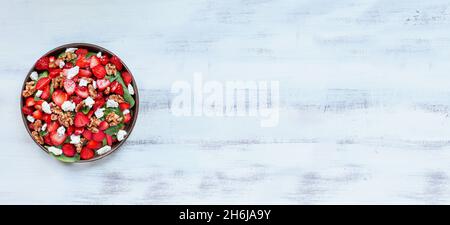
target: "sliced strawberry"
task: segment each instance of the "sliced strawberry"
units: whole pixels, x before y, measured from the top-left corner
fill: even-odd
[[[101,65],[101,63],[98,57],[94,55],[90,57],[90,68],[92,69],[98,65]]]
[[[83,98],[83,99],[88,97],[89,95],[89,94],[88,90],[86,86],[76,86],[75,91],[75,92],[79,97]]]
[[[113,143],[112,136],[111,136],[107,134],[106,135],[107,144],[110,146],[112,146]]]
[[[58,134],[57,131],[54,131],[50,133],[50,137],[53,144],[53,145],[57,146],[63,144],[67,137],[65,134],[61,135]]]
[[[43,112],[39,110],[35,110],[32,114],[32,116],[36,119],[42,119],[43,115]]]
[[[64,69],[69,69],[74,67],[73,63],[69,62],[66,62],[63,68]]]
[[[75,91],[76,83],[74,81],[69,79],[65,79],[64,82],[64,88],[67,93],[67,94],[72,95]]]
[[[92,112],[93,111],[94,111],[101,107],[105,104],[106,100],[105,102],[104,98],[96,98],[95,101],[93,108]]]
[[[66,101],[68,100],[68,94],[61,90],[57,90],[53,92],[52,97],[53,102],[57,105],[60,106]]]
[[[82,134],[83,137],[89,140],[92,140],[92,132],[86,129],[85,129]]]
[[[79,104],[82,100],[83,102],[83,98],[79,97],[81,96],[73,95],[75,96],[71,96],[71,100],[76,104]]]
[[[31,115],[33,113],[33,109],[29,107],[23,106],[22,108],[22,112],[26,115]]]
[[[35,109],[40,110],[42,109],[42,106],[41,106],[44,101],[45,100],[39,100],[35,102],[34,107]],[[41,96],[42,98],[42,95]]]
[[[121,75],[124,82],[127,86],[132,82],[132,77],[130,73],[128,72],[123,72]]]
[[[43,57],[41,58],[36,62],[35,67],[38,70],[45,70],[49,69],[49,58],[47,57]]]
[[[38,90],[42,90],[51,82],[51,78],[47,77],[43,77],[39,79],[36,84],[35,88]]]
[[[30,107],[34,106],[35,105],[35,101],[33,97],[28,97],[25,101],[25,106]]]
[[[57,122],[52,122],[48,124],[47,127],[47,131],[50,132],[56,131],[58,129],[59,125]]]
[[[49,114],[44,114],[43,119],[47,124],[50,124],[51,122],[51,115]]]
[[[79,71],[78,76],[83,77],[84,77],[88,78],[92,76],[92,73],[87,69],[79,69]]]
[[[125,102],[119,104],[119,108],[123,111],[123,110],[128,109],[130,108],[130,104]]]
[[[124,115],[124,123],[129,123],[127,122],[131,121],[131,115],[132,114],[128,113]]]
[[[41,99],[45,99],[47,100],[50,96],[50,85],[47,85],[44,89],[40,97]]]
[[[102,131],[100,130],[96,133],[92,133],[92,138],[93,140],[98,142],[102,142],[105,137],[105,133]]]
[[[93,158],[95,154],[93,150],[87,147],[86,147],[82,148],[82,149],[80,153],[80,158],[83,160],[87,160]]]
[[[83,134],[84,130],[84,127],[75,127],[74,132],[75,135],[79,135]]]
[[[56,69],[51,69],[49,72],[49,77],[51,78],[55,78],[59,76],[61,75],[59,74],[63,71],[59,68],[54,68]]]
[[[81,68],[88,68],[90,65],[90,60],[89,60],[84,57],[78,57],[77,62],[76,60],[76,65],[80,67]]]
[[[62,147],[63,154],[68,157],[73,157],[75,154],[76,153],[75,146],[71,144],[65,143]]]
[[[85,56],[88,52],[88,50],[83,48],[80,48],[76,50],[75,53],[75,55],[76,53],[78,57]]]
[[[98,125],[98,129],[101,131],[105,130],[109,128],[109,124],[105,121],[104,121],[100,122],[100,124]]]
[[[55,63],[56,59],[54,56],[50,56],[49,59],[49,68],[55,68],[59,65]]]
[[[91,140],[87,142],[86,147],[92,149],[100,149],[98,148],[102,147],[102,143],[92,140]]]
[[[117,81],[113,81],[110,85],[111,91],[113,93],[120,94],[118,95],[123,95],[124,93],[122,85]]]
[[[98,65],[92,68],[92,72],[96,78],[101,79],[105,77],[106,73],[106,71],[103,65]]]
[[[109,62],[110,61],[108,56],[106,55],[102,55],[99,59],[101,64],[104,65],[108,64]]]
[[[122,70],[123,66],[120,59],[116,56],[112,56],[110,59],[110,62],[114,64],[117,70],[120,71]]]
[[[66,130],[66,134],[69,136],[73,134],[74,132],[74,127],[73,126],[69,126]]]
[[[88,117],[81,112],[77,112],[74,119],[74,123],[75,127],[83,127],[89,123],[90,121]]]
[[[107,79],[100,79],[96,81],[98,90],[101,91],[102,91],[107,88],[110,84],[111,82]]]
[[[48,145],[53,145],[53,144],[51,140],[50,135],[46,135],[45,137],[44,135],[44,142]]]

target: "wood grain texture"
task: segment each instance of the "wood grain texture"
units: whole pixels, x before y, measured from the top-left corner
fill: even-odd
[[[450,2],[442,0],[421,1],[417,0],[267,1],[258,0],[201,1],[39,1],[3,1],[0,11],[0,68],[1,139],[3,148],[0,152],[0,203],[63,204],[284,204],[412,204],[450,204],[450,92],[449,88],[450,54]],[[80,165],[65,165],[51,159],[34,144],[22,125],[18,97],[24,76],[36,59],[52,48],[69,42],[87,42],[100,45],[118,54],[132,70],[139,85],[141,109],[136,127],[126,144],[117,152],[98,162]],[[170,112],[170,85],[177,80],[191,80],[194,72],[202,72],[207,80],[280,80],[280,125],[272,128],[260,128],[258,118],[175,117]]]

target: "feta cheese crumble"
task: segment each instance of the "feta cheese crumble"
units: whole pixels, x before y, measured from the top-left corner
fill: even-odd
[[[119,130],[117,134],[117,139],[118,141],[122,141],[127,134],[128,133],[124,130]]]
[[[123,112],[123,115],[129,114],[131,112],[127,109],[126,108]]]
[[[47,127],[47,123],[43,123],[45,124],[41,127],[41,131],[45,131]]]
[[[78,135],[73,135],[73,133],[70,137],[70,144],[79,144],[80,142],[80,136]]]
[[[128,90],[129,94],[130,92],[130,95],[134,95],[134,89],[132,85],[130,84],[128,84],[128,88],[127,86]]]
[[[79,66],[75,66],[75,67],[68,69],[67,68],[66,76],[67,74],[67,79],[71,79],[79,73]]]
[[[85,79],[80,79],[79,84],[79,86],[87,86],[88,85],[88,81]]]
[[[38,73],[35,71],[33,71],[30,75],[31,80],[36,81],[38,80]]]
[[[100,155],[101,155],[111,150],[111,146],[106,145],[101,148],[97,150],[97,154]]]
[[[64,126],[60,126],[57,130],[58,137],[59,136],[63,136],[64,135],[66,130]]]
[[[43,113],[50,114],[52,113],[51,110],[50,104],[49,104],[45,101],[41,104],[42,110],[45,112]]]
[[[30,115],[29,115],[26,117],[29,122],[33,123],[35,121],[34,117],[33,117]]]
[[[51,146],[52,147],[48,147],[48,151],[54,154],[55,155],[61,155],[62,153],[62,149],[61,149]]]
[[[105,108],[98,108],[94,113],[97,118],[100,118],[104,116],[104,112]]]
[[[63,68],[65,66],[65,62],[62,60],[60,61],[59,62],[59,68]]]
[[[119,106],[119,104],[115,101],[111,99],[108,99],[106,103],[106,106],[109,108],[114,108]]]
[[[90,96],[88,97],[84,100],[84,104],[90,108],[95,104],[95,102]]]
[[[42,90],[39,90],[37,91],[35,96],[38,97],[40,97],[42,94],[43,93]]]
[[[93,83],[92,81],[93,88],[96,89],[97,89],[97,85],[95,81]]]
[[[73,102],[71,101],[66,101],[61,105],[61,109],[65,111],[74,111],[74,110],[76,106],[77,105]]]
[[[102,52],[99,52],[95,55],[99,58],[102,56]]]
[[[66,52],[70,52],[74,53],[78,48],[68,48],[64,51]]]

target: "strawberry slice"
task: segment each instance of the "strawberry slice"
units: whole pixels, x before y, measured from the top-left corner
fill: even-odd
[[[102,143],[92,140],[91,140],[87,142],[86,147],[92,149],[100,149],[98,148],[102,147]]]
[[[124,115],[124,123],[129,123],[127,122],[131,121],[131,115],[132,114],[128,113]]]
[[[53,145],[53,144],[51,140],[50,135],[46,135],[45,137],[44,135],[44,140],[45,144],[49,145]]]
[[[74,129],[76,129],[72,126],[69,126],[66,130],[66,134],[69,136],[73,134],[74,133]]]
[[[50,85],[47,85],[43,91],[40,97],[42,99],[48,99],[50,96]]]
[[[56,69],[50,69],[49,73],[49,77],[51,78],[55,78],[59,76],[61,75],[59,74],[63,71],[59,68],[54,68]]]
[[[51,140],[53,144],[53,145],[57,146],[63,144],[67,137],[65,134],[61,135],[58,134],[57,131],[53,131],[49,134],[51,139]]]
[[[110,146],[112,146],[113,143],[112,136],[111,136],[107,134],[106,135],[107,144]]]
[[[113,93],[120,94],[118,95],[123,95],[124,93],[122,85],[117,81],[113,81],[110,85],[111,91]]]
[[[100,79],[96,81],[98,90],[101,91],[102,91],[107,88],[110,84],[111,82],[107,79]]]
[[[123,111],[123,110],[128,109],[130,108],[130,104],[125,102],[119,104],[119,108]]]
[[[61,90],[57,90],[53,92],[52,97],[53,102],[57,105],[60,106],[66,101],[68,100],[68,94]]]
[[[65,69],[69,69],[74,67],[73,63],[69,62],[66,62],[63,68]]]
[[[41,58],[36,62],[35,66],[36,70],[45,70],[49,69],[49,58],[47,57],[43,57]]]
[[[52,122],[48,124],[47,127],[47,131],[50,132],[56,131],[58,129],[59,125],[57,122]]]
[[[33,97],[28,97],[25,101],[25,106],[30,107],[34,106],[35,105],[35,101]]]
[[[92,140],[92,132],[86,129],[85,129],[82,134],[83,137],[89,140]]]
[[[104,121],[100,122],[100,124],[98,125],[98,129],[101,131],[105,130],[109,128],[109,124],[105,121]]]
[[[128,72],[123,72],[121,75],[123,80],[127,87],[132,81],[132,77],[130,73]]]
[[[76,50],[75,53],[75,55],[76,53],[78,57],[85,56],[88,52],[88,50],[83,48],[80,48]]]
[[[50,56],[49,59],[49,68],[51,69],[52,68],[56,68],[58,65],[55,63],[56,59],[54,56]]]
[[[76,84],[73,80],[67,79],[65,79],[64,82],[64,88],[68,95],[72,95],[75,91]]]
[[[94,55],[90,57],[90,67],[91,69],[97,66],[97,65],[101,65],[101,63],[98,57]]]
[[[83,99],[88,97],[89,95],[89,94],[88,90],[86,86],[76,86],[75,91],[75,92],[79,97],[83,98]]]
[[[110,62],[114,64],[117,70],[120,71],[122,70],[123,66],[120,59],[116,56],[112,56],[110,59]]]
[[[92,76],[92,73],[87,69],[79,69],[79,71],[78,76],[80,77],[84,77],[88,78]]]
[[[84,57],[78,57],[77,62],[76,60],[76,65],[80,67],[81,68],[88,68],[90,65],[90,60],[89,60]]]
[[[96,78],[101,79],[105,77],[106,73],[106,71],[103,65],[98,65],[92,68],[92,72]]]
[[[84,131],[84,127],[79,128],[81,127],[75,127],[74,132],[75,135],[81,135]]]
[[[71,144],[65,143],[62,147],[63,154],[68,157],[73,157],[75,154],[76,153],[75,146]]]
[[[83,102],[83,98],[79,97],[81,96],[73,95],[75,96],[71,96],[71,100],[76,104],[79,104],[82,100]]]
[[[96,133],[92,133],[92,138],[93,140],[98,142],[102,142],[105,137],[105,133],[102,131],[100,130]]]
[[[74,119],[74,123],[75,127],[83,127],[89,123],[90,121],[88,117],[81,112],[77,112]]]
[[[43,112],[39,110],[35,110],[32,114],[32,116],[36,119],[42,119],[43,117]]]
[[[29,107],[23,106],[22,108],[22,112],[26,115],[31,115],[33,113],[33,109]]]
[[[108,64],[109,62],[110,61],[108,56],[106,55],[102,55],[99,59],[101,64],[104,65]]]
[[[93,158],[95,154],[93,150],[87,147],[86,147],[82,148],[82,149],[80,153],[80,158],[83,160],[87,160]]]
[[[42,77],[44,78],[40,78],[37,82],[35,88],[38,90],[44,90],[45,87],[51,82],[51,78],[47,77]]]

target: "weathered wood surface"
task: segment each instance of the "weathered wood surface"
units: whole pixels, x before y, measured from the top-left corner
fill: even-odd
[[[0,203],[63,204],[198,204],[202,203],[259,204],[294,204],[387,203],[450,204],[450,89],[450,3],[444,0],[362,1],[252,1],[103,1],[19,1],[3,1],[0,10],[0,102],[1,106]],[[97,44],[116,52],[132,70],[139,85],[141,108],[137,126],[122,149],[101,161],[79,165],[65,165],[51,159],[34,144],[21,123],[18,94],[25,74],[40,55],[57,46],[72,42],[87,42]],[[275,128],[261,128],[257,118],[174,117],[169,110],[171,84],[177,80],[191,80],[194,72],[202,72],[207,80],[280,80],[280,124]]]

